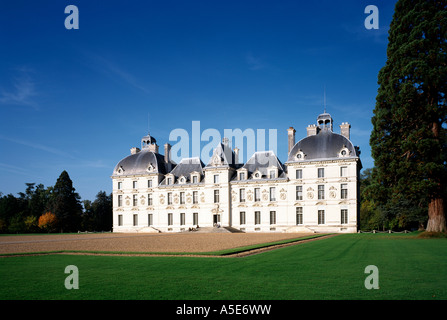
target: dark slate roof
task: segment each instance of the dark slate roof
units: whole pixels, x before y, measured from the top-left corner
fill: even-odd
[[[169,172],[175,164],[174,162],[166,163],[164,159],[164,156],[157,153],[152,152],[147,149],[143,149],[143,150],[135,154],[128,156],[120,161],[115,167],[113,172],[113,176],[128,175],[136,175],[154,173],[158,173],[165,174]],[[148,169],[150,165],[154,168],[150,172]],[[121,174],[119,171],[121,168]]]
[[[187,177],[187,181],[189,181],[191,172],[196,172],[200,173],[201,177],[203,175],[203,171],[204,163],[197,157],[195,158],[186,158],[182,159],[180,163],[170,172],[172,174],[177,178],[181,176]]]
[[[263,178],[268,178],[268,168],[273,167],[278,167],[278,177],[280,178],[285,175],[283,163],[282,165],[281,161],[277,157],[273,151],[261,151],[259,152],[255,152],[253,156],[248,160],[242,168],[248,171],[249,176],[258,169],[261,173]]]
[[[349,139],[339,134],[334,133],[330,130],[321,130],[315,135],[309,136],[299,141],[292,149],[289,154],[287,162],[291,162],[316,160],[340,158],[340,153],[344,147],[349,151],[346,157],[358,157],[358,152]],[[297,159],[297,154],[301,151],[304,155],[304,159]]]

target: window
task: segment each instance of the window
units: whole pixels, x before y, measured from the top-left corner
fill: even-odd
[[[341,209],[341,224],[347,224],[348,222],[348,210],[346,209]]]
[[[198,177],[197,176],[193,176],[193,183],[198,183]]]
[[[137,196],[135,193],[133,196],[133,206],[137,206],[138,205],[138,201]]]
[[[123,216],[122,215],[118,215],[118,226],[122,226],[123,224]]]
[[[167,185],[171,185],[172,183],[172,178],[168,178],[167,181]]]
[[[340,170],[340,176],[342,177],[346,177],[347,175],[347,167],[341,167]]]
[[[148,188],[152,188],[152,180],[148,180]]]
[[[198,213],[193,213],[193,225],[196,225],[197,227],[198,223]]]
[[[296,200],[303,200],[303,191],[302,186],[296,186]]]
[[[245,202],[245,189],[240,189],[240,202]]]
[[[214,190],[214,203],[219,203],[219,190]]]
[[[170,205],[172,204],[172,193],[168,193],[167,198],[167,204]]]
[[[148,206],[152,206],[153,204],[152,194],[148,194],[147,197],[148,202]]]
[[[118,188],[119,190],[122,189],[122,182],[118,182]]]
[[[180,225],[185,225],[185,213],[180,213]]]
[[[121,207],[122,205],[122,195],[118,195],[118,207]]]
[[[323,200],[324,198],[324,185],[318,185],[318,198],[319,200]]]
[[[270,187],[270,201],[276,201],[276,188],[274,187]]]
[[[185,204],[185,192],[180,192],[180,204]]]
[[[138,224],[138,216],[139,215],[135,214],[133,216],[133,226],[137,226]]]
[[[260,223],[261,225],[261,212],[259,211],[255,211],[255,224],[259,225]]]
[[[347,184],[341,184],[341,199],[347,199],[348,197],[348,189]]]
[[[297,171],[296,169],[296,179],[302,179],[302,169],[298,169]]]
[[[168,225],[173,225],[173,215],[172,213],[168,213]]]
[[[276,224],[276,211],[270,211],[270,224],[272,225]]]
[[[153,224],[153,214],[148,214],[148,226],[152,226]]]
[[[246,224],[246,215],[244,211],[240,212],[240,225]]]
[[[133,189],[137,189],[138,185],[137,186],[137,181],[133,181]]]
[[[241,181],[242,180],[245,180],[245,173],[243,172],[241,172],[239,177]]]
[[[324,178],[324,168],[318,168],[318,178]]]
[[[303,223],[303,208],[301,207],[297,207],[296,210],[296,224],[298,225],[302,225]]]
[[[214,182],[215,184],[219,183],[219,175],[214,175]]]
[[[198,191],[193,191],[193,204],[197,204],[198,202]]]
[[[325,211],[323,210],[318,210],[318,224],[324,224],[325,222]]]
[[[272,179],[276,178],[276,174],[274,170],[273,170],[269,172],[269,178]]]
[[[260,201],[260,188],[255,188],[255,200],[256,202]]]

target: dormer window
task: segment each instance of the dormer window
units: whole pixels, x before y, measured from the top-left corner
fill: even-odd
[[[245,180],[245,172],[241,172],[239,175],[239,180]]]
[[[305,159],[305,155],[301,149],[299,150],[298,151],[296,155],[296,159],[299,161],[301,161]]]
[[[172,183],[172,178],[168,177],[170,178],[167,178],[167,185],[171,185]]]
[[[340,150],[339,155],[339,157],[347,157],[351,154],[350,153],[347,147],[346,146],[342,146],[344,147]]]
[[[184,184],[186,182],[186,178],[183,176],[179,178],[179,182],[180,184]]]
[[[262,173],[258,170],[256,170],[253,175],[253,176],[255,179],[259,179],[262,178]]]

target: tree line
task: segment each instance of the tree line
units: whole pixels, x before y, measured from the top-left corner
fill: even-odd
[[[102,191],[98,192],[94,201],[86,200],[82,201],[79,195],[73,186],[73,183],[68,173],[64,170],[60,175],[54,186],[46,187],[42,184],[26,183],[26,188],[24,192],[20,192],[17,197],[11,194],[6,195],[0,194],[0,233],[23,233],[56,232],[101,231],[112,231],[112,216],[113,210],[112,199],[112,195]]]

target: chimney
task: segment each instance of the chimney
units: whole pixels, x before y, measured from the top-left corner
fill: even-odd
[[[233,151],[234,151],[234,158],[235,160],[234,159],[235,163],[233,164],[238,164],[239,162],[239,150],[236,146]]]
[[[295,134],[296,130],[292,127],[291,127],[287,130],[288,132],[288,150],[289,154],[295,144]]]
[[[136,147],[132,148],[129,150],[131,151],[131,155],[137,154],[139,151],[140,153],[140,149]]]
[[[171,145],[168,143],[167,142],[164,146],[164,154],[165,162],[168,163],[170,162],[171,158]]]
[[[341,135],[342,135],[348,139],[349,141],[350,139],[350,131],[351,125],[349,123],[345,122],[343,122],[340,126],[341,131]]]
[[[307,137],[312,136],[317,134],[318,127],[314,124],[313,125],[309,125],[307,128]]]

